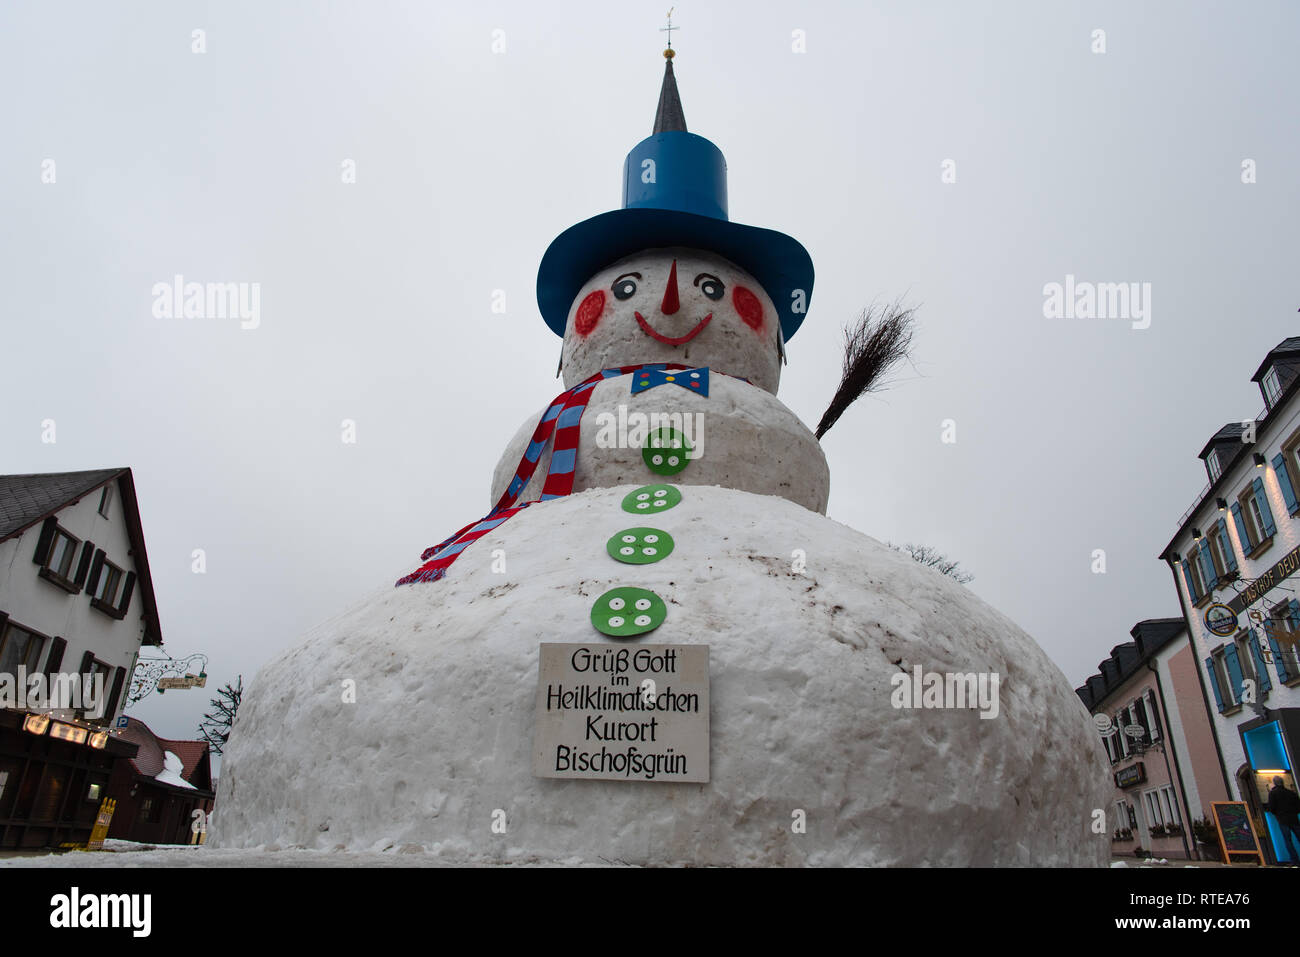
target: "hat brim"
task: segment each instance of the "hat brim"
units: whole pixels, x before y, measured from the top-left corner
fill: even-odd
[[[629,208],[609,211],[574,225],[559,235],[546,250],[538,270],[537,299],[544,321],[557,335],[564,336],[570,306],[580,289],[595,273],[628,255],[644,249],[677,246],[693,247],[712,251],[732,261],[753,276],[776,304],[785,341],[789,341],[801,324],[811,298],[814,273],[811,257],[799,242],[780,232],[690,213],[656,208]]]

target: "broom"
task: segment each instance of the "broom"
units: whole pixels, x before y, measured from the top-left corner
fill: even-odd
[[[816,429],[815,435],[818,440],[831,428],[850,405],[864,394],[883,389],[885,374],[900,361],[910,357],[915,307],[903,307],[901,299],[882,307],[873,305],[863,309],[857,320],[844,329],[845,344],[842,377],[838,388]]]

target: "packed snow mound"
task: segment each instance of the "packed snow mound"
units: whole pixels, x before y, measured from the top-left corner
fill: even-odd
[[[388,844],[414,844],[456,861],[564,861],[736,865],[1106,866],[1110,837],[1091,833],[1093,810],[1105,806],[1112,785],[1090,717],[1063,676],[1030,637],[966,588],[847,527],[778,497],[712,487],[682,486],[682,502],[653,520],[676,540],[674,553],[653,565],[623,566],[605,552],[610,535],[646,521],[620,509],[628,486],[588,491],[530,507],[468,547],[441,582],[382,589],[267,666],[247,690],[224,759],[210,844],[219,847],[276,845],[361,851]],[[711,652],[711,780],[706,784],[541,779],[531,775],[539,648],[541,642],[708,644]],[[923,672],[999,674],[996,717],[972,708],[900,708],[893,677]],[[656,631],[632,640],[605,639],[589,622],[593,600],[619,584],[650,588],[667,602],[668,618]]]

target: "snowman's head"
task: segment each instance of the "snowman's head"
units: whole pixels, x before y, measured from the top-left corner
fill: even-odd
[[[635,364],[678,362],[748,379],[753,384],[775,395],[781,371],[778,313],[770,297],[750,274],[718,254],[696,249],[677,247],[643,250],[622,259],[588,279],[571,303],[565,331],[562,359],[563,382],[570,388],[603,369]]]

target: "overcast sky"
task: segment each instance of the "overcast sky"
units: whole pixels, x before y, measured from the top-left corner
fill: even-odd
[[[421,550],[487,511],[490,474],[509,437],[555,395],[559,341],[541,322],[533,292],[537,266],[548,242],[569,225],[619,205],[623,156],[650,131],[662,72],[665,3],[34,3],[0,6],[0,267],[6,395],[0,419],[0,472],[42,472],[129,465],[134,471],[167,651],[209,654],[209,689],[153,697],[133,711],[166,737],[192,736],[214,686],[255,671],[309,628],[417,566]],[[689,129],[713,140],[728,157],[732,219],[787,232],[807,246],[818,272],[807,320],[792,343],[779,397],[811,426],[821,416],[839,370],[841,327],[865,304],[904,295],[920,306],[914,362],[885,394],[855,405],[823,440],[832,475],[829,515],[878,539],[933,544],[977,575],[970,588],[1031,632],[1076,686],[1139,619],[1180,614],[1171,578],[1156,557],[1206,479],[1196,454],[1212,432],[1263,407],[1250,376],[1269,348],[1299,329],[1299,4],[1284,2],[963,3],[677,3],[676,70]],[[1121,319],[1046,319],[1043,287],[1072,275],[1079,281],[1151,283],[1149,328]],[[259,283],[260,320],[155,317],[153,286],[181,274],[186,281]],[[356,444],[341,442],[341,420],[356,421]],[[193,550],[206,550],[207,574],[191,572]],[[956,421],[956,444],[941,442],[942,420]],[[56,443],[41,442],[44,419],[56,421]],[[1106,574],[1090,571],[1097,548],[1106,550]],[[1254,160],[1257,183],[1242,183],[1244,160]],[[493,290],[505,291],[505,313],[492,313]]]

